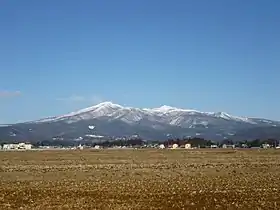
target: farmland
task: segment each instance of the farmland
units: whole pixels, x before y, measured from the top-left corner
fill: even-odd
[[[237,150],[228,149],[172,150],[165,150],[148,149],[144,150],[94,150],[72,151],[33,151],[11,152],[0,152],[0,209],[130,209],[258,209],[280,209],[280,151],[272,149],[268,150],[241,149]]]

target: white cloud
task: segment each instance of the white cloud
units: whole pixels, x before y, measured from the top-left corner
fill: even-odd
[[[94,96],[90,97],[90,102],[95,103],[100,103],[105,101],[105,100],[98,96]]]
[[[0,98],[7,98],[16,97],[21,95],[21,92],[19,91],[12,91],[0,90]]]
[[[98,103],[102,103],[100,102],[104,101],[101,97],[97,96],[93,96],[89,97],[78,95],[72,95],[68,97],[59,98],[55,99],[59,101],[72,102],[83,102]]]
[[[86,98],[82,96],[75,95],[71,95],[73,96],[62,98],[57,98],[58,101],[67,101],[74,102],[85,101]]]

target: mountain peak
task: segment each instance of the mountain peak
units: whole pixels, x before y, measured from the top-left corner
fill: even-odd
[[[114,102],[108,101],[104,101],[106,102],[102,102],[92,107],[116,107],[123,108],[121,105],[113,103]]]
[[[176,107],[172,107],[167,105],[164,105],[159,108],[166,109],[178,109]]]
[[[115,104],[113,102],[109,101],[106,101],[102,102],[96,105],[110,105]]]
[[[178,108],[166,105],[164,105],[158,108],[155,109],[159,111],[164,111],[177,110]]]

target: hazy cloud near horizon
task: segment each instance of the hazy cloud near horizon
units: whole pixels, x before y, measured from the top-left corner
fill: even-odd
[[[20,96],[23,94],[19,91],[12,91],[4,90],[0,90],[0,98],[8,98]]]
[[[56,100],[58,101],[71,102],[87,102],[96,103],[100,103],[104,101],[101,97],[97,96],[90,96],[88,97],[80,95],[74,95],[76,94],[72,95],[68,97],[57,98]]]

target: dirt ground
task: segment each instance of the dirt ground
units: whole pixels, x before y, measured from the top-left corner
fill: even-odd
[[[234,150],[230,149],[170,150],[149,150],[94,150],[72,151],[34,151],[0,152],[0,209],[105,209],[141,209],[145,210],[152,209],[253,209],[280,209],[280,151],[272,149],[268,150],[258,150],[246,149]]]

